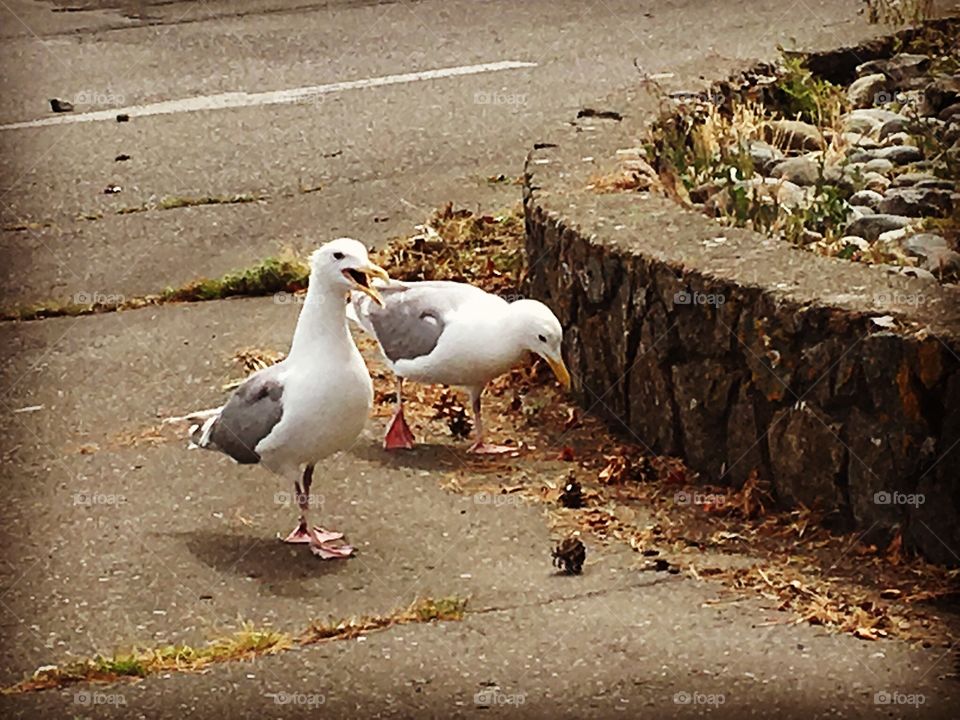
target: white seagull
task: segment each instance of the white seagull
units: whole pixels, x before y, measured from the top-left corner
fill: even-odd
[[[311,255],[309,285],[289,352],[283,361],[252,374],[222,407],[171,420],[186,419],[197,423],[190,428],[190,438],[196,446],[228,455],[240,464],[260,464],[277,475],[292,477],[300,514],[298,525],[284,541],[294,543],[309,543],[312,553],[322,558],[344,557],[353,552],[351,546],[335,543],[344,536],[308,524],[309,498],[315,464],[326,457],[351,446],[360,434],[372,408],[373,388],[367,367],[351,336],[346,319],[347,296],[352,289],[366,294],[375,302],[383,302],[370,280],[375,277],[388,279],[387,273],[369,260],[365,247],[355,239],[341,238],[325,244]]]
[[[348,315],[377,340],[386,362],[397,377],[397,408],[384,438],[384,448],[391,449],[414,447],[414,437],[403,416],[402,387],[404,379],[425,383],[461,386],[469,392],[476,428],[476,438],[469,451],[476,453],[500,453],[512,451],[515,447],[493,445],[485,443],[481,412],[481,395],[487,383],[516,366],[529,351],[546,359],[565,390],[570,388],[570,376],[562,358],[562,327],[553,312],[540,301],[524,299],[511,302],[469,284],[446,281],[390,282],[376,285],[383,298],[382,305],[374,305],[367,296],[354,292]]]

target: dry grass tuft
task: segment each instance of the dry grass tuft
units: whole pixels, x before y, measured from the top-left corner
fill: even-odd
[[[370,616],[326,622],[314,621],[299,636],[264,628],[259,630],[251,623],[244,623],[241,629],[198,648],[187,645],[171,645],[153,649],[116,654],[109,657],[99,655],[92,658],[41,668],[30,677],[2,690],[3,694],[17,694],[67,686],[79,683],[103,683],[142,678],[160,672],[198,672],[214,664],[250,660],[258,657],[278,654],[295,647],[301,647],[327,641],[348,639],[398,625],[439,621],[460,621],[465,616],[467,600],[453,596],[447,597],[418,599],[408,607],[383,616]]]

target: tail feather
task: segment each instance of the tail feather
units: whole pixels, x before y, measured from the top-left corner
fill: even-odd
[[[163,420],[164,424],[180,423],[187,422],[191,423],[188,432],[189,443],[188,448],[193,449],[198,447],[203,448],[216,449],[210,441],[210,435],[214,424],[219,417],[224,406],[194,412],[181,416],[168,417]]]
[[[219,412],[218,414],[207,418],[202,424],[193,424],[190,428],[189,432],[190,444],[191,449],[197,447],[205,449],[216,449],[216,446],[212,443],[210,438],[213,426],[219,418]]]

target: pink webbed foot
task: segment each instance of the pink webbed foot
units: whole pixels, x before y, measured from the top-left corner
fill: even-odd
[[[286,543],[301,544],[305,544],[313,542],[315,538],[319,538],[319,542],[327,542],[343,538],[343,533],[332,532],[315,525],[313,529],[313,538],[308,531],[305,524],[301,523],[282,541]]]
[[[413,449],[415,446],[415,437],[405,420],[402,408],[398,408],[392,418],[385,435],[383,445],[386,450],[402,449]]]
[[[301,522],[293,531],[291,531],[287,537],[283,539],[283,542],[295,544],[306,543],[312,542],[310,535],[307,531],[306,524]]]
[[[311,552],[316,556],[325,560],[330,559],[345,558],[350,556],[355,549],[351,546],[346,544],[340,545],[332,545],[325,543],[311,543],[310,548]]]
[[[472,454],[487,455],[492,455],[519,454],[519,446],[511,446],[491,444],[482,441],[478,441],[469,447],[467,452]]]
[[[313,537],[310,542],[310,549],[313,554],[323,559],[327,559],[344,558],[349,556],[354,552],[354,548],[347,543],[336,543],[343,538],[343,533],[329,531],[319,527],[315,527],[313,531]]]

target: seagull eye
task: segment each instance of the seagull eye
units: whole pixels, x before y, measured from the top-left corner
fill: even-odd
[[[344,257],[344,253],[340,252],[334,252],[333,257],[337,260],[342,260]]]
[[[547,338],[542,334],[541,333],[538,337],[541,342],[545,343],[547,342]]]

